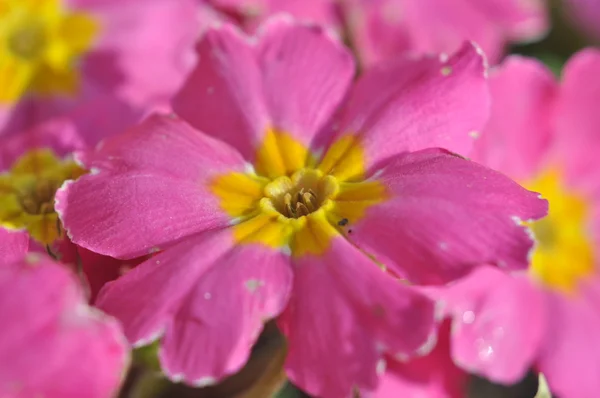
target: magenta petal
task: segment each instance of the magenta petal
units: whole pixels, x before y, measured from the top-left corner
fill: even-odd
[[[258,246],[235,247],[229,231],[222,230],[190,238],[146,261],[103,289],[97,301],[99,307],[114,315],[122,322],[126,335],[134,345],[144,345],[164,335],[159,353],[160,360],[166,374],[173,380],[183,380],[191,384],[200,385],[210,384],[238,370],[247,360],[253,343],[261,331],[263,322],[278,315],[284,308],[290,291],[292,276],[288,257],[282,253]]]
[[[188,235],[229,224],[230,219],[221,209],[209,186],[210,178],[220,172],[242,170],[244,166],[241,156],[228,146],[195,130],[179,119],[163,116],[153,116],[140,125],[100,146],[97,150],[82,157],[83,162],[92,172],[73,183],[65,184],[56,195],[56,209],[73,242],[90,250],[116,258],[132,258],[147,254]]]
[[[387,357],[386,370],[376,391],[370,394],[362,394],[367,398],[397,398],[401,397],[412,398],[464,398],[468,387],[469,375],[454,364],[450,356],[450,330],[449,323],[445,322],[438,333],[438,338],[434,349],[426,356],[412,359],[406,362],[401,362]]]
[[[435,328],[432,302],[384,272],[370,259],[345,240],[339,238],[333,240],[330,249],[320,257],[308,256],[295,259],[294,291],[288,307],[282,315],[279,324],[289,341],[289,351],[286,363],[286,370],[291,380],[304,390],[314,395],[333,398],[348,397],[353,386],[366,389],[373,389],[377,383],[376,367],[384,352],[412,355],[427,342]]]
[[[465,278],[446,289],[440,289],[440,298],[453,318],[452,333],[452,355],[456,363],[469,372],[480,374],[496,382],[510,384],[517,382],[523,377],[535,361],[546,331],[546,317],[551,315],[545,311],[543,296],[525,275],[512,276],[492,267],[485,266],[478,269]]]
[[[0,335],[0,389],[0,396],[15,398],[28,398],[40,396],[51,398],[106,398],[116,393],[128,362],[128,349],[118,326],[115,321],[88,307],[75,279],[66,268],[41,257],[29,257],[18,262],[3,265],[0,269],[0,316],[4,323]]]
[[[244,35],[231,25],[225,24],[219,29],[211,29],[206,32],[197,47],[198,63],[173,101],[173,108],[176,113],[196,128],[210,135],[217,137],[238,149],[248,159],[253,159],[255,147],[270,124],[268,113],[262,93],[261,75],[256,59],[255,48]]]
[[[483,57],[473,45],[466,43],[459,52],[446,61],[431,57],[415,59],[404,58],[392,63],[380,65],[365,73],[355,86],[341,119],[340,133],[360,134],[366,154],[368,169],[398,153],[434,147],[442,147],[466,156],[472,147],[474,132],[482,130],[489,114],[489,95]]]
[[[556,148],[562,164],[567,168],[568,177],[572,183],[579,185],[586,185],[590,183],[597,185],[598,181],[598,147],[600,143],[600,136],[597,131],[600,123],[600,113],[597,105],[600,101],[600,76],[597,72],[600,68],[600,49],[590,48],[581,51],[573,56],[566,65],[563,71],[563,81],[560,91],[560,96],[556,108]]]
[[[29,237],[26,232],[16,231],[10,231],[0,227],[0,264],[10,263],[16,261],[24,257],[28,250],[29,242]]]
[[[533,242],[526,229],[520,224],[520,220],[538,219],[547,213],[547,202],[538,198],[538,194],[528,191],[501,174],[442,150],[432,149],[396,156],[375,177],[388,189],[391,198],[368,209],[365,217],[353,225],[349,238],[362,249],[370,253],[397,273],[415,283],[443,283],[461,276],[477,265],[487,262],[510,268],[525,268],[528,263],[528,254]]]
[[[205,385],[213,383],[239,370],[248,360],[251,348],[261,332],[264,322],[275,317],[281,313],[287,303],[292,283],[292,274],[288,258],[285,254],[260,246],[245,246],[232,250],[217,260],[212,268],[202,275],[167,328],[159,354],[164,371],[171,378],[177,381],[180,377],[194,385]]]
[[[198,45],[197,50],[199,60],[196,67],[172,103],[175,112],[202,131],[215,136],[235,147],[250,161],[254,160],[255,150],[269,127],[292,135],[308,147],[314,136],[330,118],[352,82],[354,66],[351,54],[339,43],[334,40],[322,29],[295,24],[284,18],[275,18],[262,25],[259,35],[253,38],[247,37],[230,25],[208,31]]]
[[[274,127],[291,134],[307,145],[315,135],[331,117],[339,105],[351,84],[354,76],[354,64],[352,56],[342,43],[336,40],[321,28],[304,26],[287,19],[280,18],[268,21],[263,27],[258,50],[258,56],[265,96]]]
[[[512,56],[493,72],[490,78],[490,86],[492,98],[492,115],[482,135],[476,142],[471,158],[476,161],[502,172],[517,180],[524,181],[531,180],[544,164],[552,135],[552,113],[558,86],[552,73],[539,61],[518,56]]]
[[[548,320],[547,331],[539,357],[538,368],[544,374],[553,393],[562,398],[596,398],[600,389],[600,381],[598,377],[600,366],[600,348],[596,342],[600,333],[600,317],[597,302],[588,301],[582,296],[566,296],[553,292],[545,292],[547,311],[551,315]],[[594,288],[597,292],[600,288],[600,284],[596,280]]]
[[[87,12],[99,19],[102,26],[100,38],[92,52],[86,55],[82,68],[85,80],[96,87],[113,92],[129,104],[141,107],[148,107],[169,99],[180,86],[187,72],[191,69],[193,54],[193,46],[199,31],[199,26],[196,14],[197,0],[106,0],[100,1],[70,0],[79,11]]]

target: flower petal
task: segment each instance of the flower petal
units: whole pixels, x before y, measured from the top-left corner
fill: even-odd
[[[274,128],[287,132],[307,146],[315,136],[330,119],[351,85],[354,75],[354,65],[352,54],[338,41],[321,28],[297,24],[290,20],[281,18],[270,20],[264,25],[258,49],[258,56],[266,100]]]
[[[235,246],[230,230],[221,230],[203,234],[186,240],[141,264],[116,281],[108,284],[101,292],[97,302],[99,307],[114,315],[122,322],[127,336],[134,345],[144,345],[164,334],[158,356],[165,372],[172,380],[182,380],[198,386],[213,383],[240,369],[248,358],[252,345],[258,336],[265,321],[278,315],[286,305],[292,282],[292,276],[287,255],[261,246]]]
[[[537,194],[528,191],[501,174],[442,150],[432,149],[397,156],[381,169],[376,180],[387,188],[389,197],[387,201],[369,207],[364,218],[353,225],[348,224],[344,227],[346,235],[358,246],[399,275],[414,283],[445,283],[463,275],[475,266],[487,262],[513,269],[526,267],[528,263],[527,257],[533,243],[525,228],[521,225],[520,220],[538,219],[547,213],[547,202],[538,198]]]
[[[467,391],[469,375],[454,364],[450,356],[450,328],[447,321],[440,329],[435,347],[429,355],[412,359],[407,362],[398,361],[387,357],[386,364],[386,370],[376,391],[370,394],[362,394],[367,398],[425,397],[430,398],[463,398]]]
[[[396,62],[381,65],[365,73],[355,86],[341,119],[340,134],[358,134],[367,159],[367,170],[372,171],[375,165],[399,153],[434,147],[442,147],[464,155],[469,152],[473,144],[473,132],[482,130],[489,113],[489,97],[483,57],[473,45],[467,44],[445,63],[437,58],[401,59]]]
[[[600,349],[596,343],[597,337],[600,332],[600,319],[597,304],[587,300],[582,296],[578,297],[574,296],[568,297],[555,292],[549,291],[545,293],[547,310],[551,315],[548,320],[548,327],[538,361],[538,368],[544,374],[553,393],[564,398],[593,398],[597,396],[600,389],[600,380],[597,376],[600,368]],[[598,291],[600,285],[597,280],[593,289]]]
[[[103,398],[114,395],[117,391],[128,362],[128,349],[117,322],[87,307],[76,280],[66,268],[41,257],[28,257],[22,261],[4,265],[0,270],[0,315],[4,322],[0,340],[0,357],[12,359],[0,361],[0,395],[18,398],[41,396],[52,398],[74,398],[78,397]]]
[[[530,181],[545,163],[552,134],[552,118],[547,116],[552,112],[558,86],[552,73],[541,62],[518,56],[511,56],[499,68],[495,70],[490,78],[490,85],[492,100],[492,115],[482,135],[476,142],[471,158],[476,161],[502,172],[520,181]]]
[[[354,386],[366,389],[373,389],[377,383],[376,366],[384,351],[408,355],[413,354],[426,343],[434,329],[433,303],[384,272],[370,259],[341,237],[332,241],[329,250],[321,256],[304,256],[295,260],[294,291],[289,305],[280,318],[279,325],[289,341],[289,350],[286,367],[290,379],[304,390],[313,395],[329,397],[347,397]]]
[[[163,116],[153,116],[140,125],[106,143],[97,150],[82,157],[82,161],[92,172],[73,183],[65,184],[56,195],[56,209],[73,242],[90,250],[117,258],[132,258],[147,254],[181,238],[204,230],[229,225],[230,219],[220,207],[218,199],[209,189],[210,178],[218,172],[243,170],[244,163],[241,157],[230,147],[193,129],[181,120]]]
[[[341,44],[336,42],[321,29],[290,23],[287,19],[276,18],[263,25],[260,34],[255,38],[245,37],[230,25],[208,31],[197,47],[199,62],[183,87],[174,100],[174,110],[193,125],[206,133],[216,136],[235,147],[250,161],[254,160],[256,150],[269,128],[288,133],[307,147],[312,138],[329,119],[344,95],[353,78],[353,62],[350,54]]]
[[[493,381],[505,384],[513,384],[521,380],[535,361],[546,331],[546,314],[543,296],[525,275],[511,276],[493,267],[485,266],[474,271],[469,275],[446,289],[440,289],[439,297],[445,304],[453,319],[452,330],[452,355],[455,362],[465,370],[482,375]]]
[[[92,84],[115,93],[130,104],[138,106],[150,106],[169,99],[179,87],[192,66],[193,46],[198,34],[198,23],[196,13],[197,2],[193,0],[179,0],[175,2],[168,0],[106,0],[102,1],[72,0],[73,6],[92,15],[101,21],[100,38],[93,51],[85,57],[83,67],[84,78]]]
[[[9,263],[24,257],[28,250],[29,240],[27,233],[19,231],[10,231],[4,228],[0,227],[0,264]]]
[[[572,184],[583,186],[591,184],[598,186],[598,162],[597,149],[600,144],[600,135],[598,135],[598,126],[600,122],[600,114],[596,105],[600,100],[600,78],[597,72],[600,67],[600,49],[590,48],[581,51],[572,57],[563,70],[563,81],[560,91],[560,96],[556,108],[556,150],[559,154],[561,162],[567,169],[567,176]]]

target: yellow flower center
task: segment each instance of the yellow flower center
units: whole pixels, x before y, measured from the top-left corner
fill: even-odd
[[[50,149],[37,149],[27,153],[17,160],[9,171],[0,175],[0,225],[5,228],[17,230],[27,230],[34,239],[43,244],[50,244],[61,236],[58,217],[54,209],[54,198],[56,191],[65,180],[77,178],[85,172],[72,161],[60,161]]]
[[[369,207],[385,200],[387,196],[384,186],[376,181],[364,180],[364,157],[360,142],[352,136],[346,136],[334,143],[321,162],[317,163],[316,158],[307,148],[287,133],[269,130],[257,152],[255,168],[256,173],[229,173],[216,176],[211,183],[212,192],[219,198],[222,209],[234,219],[233,233],[237,242],[243,244],[259,244],[290,251],[295,257],[308,254],[319,255],[328,249],[331,239],[338,236],[352,233],[352,226],[363,217]]]
[[[556,170],[551,169],[541,175],[535,180],[525,185],[528,189],[539,192],[549,201],[549,215],[543,219],[530,224],[537,241],[537,246],[533,255],[531,271],[535,277],[546,285],[562,292],[571,293],[575,291],[578,283],[594,271],[594,260],[593,245],[589,235],[588,224],[590,213],[590,207],[583,197],[572,192],[565,186],[561,174]]]
[[[72,12],[63,8],[60,0],[0,0],[0,88],[0,103],[11,104],[16,102],[29,91],[39,95],[74,94],[79,90],[79,76],[77,70],[77,62],[80,56],[89,50],[98,34],[99,26],[96,20],[86,14]]]

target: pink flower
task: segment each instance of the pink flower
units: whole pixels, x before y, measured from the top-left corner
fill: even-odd
[[[125,259],[162,251],[101,291],[97,305],[122,320],[126,335],[135,346],[161,338],[159,357],[168,377],[197,385],[210,384],[241,368],[265,320],[275,318],[290,344],[285,367],[291,379],[311,394],[327,397],[347,397],[353,387],[371,390],[377,385],[376,363],[384,354],[412,355],[427,341],[435,327],[432,302],[392,275],[417,283],[443,283],[459,277],[486,259],[513,269],[525,268],[531,241],[516,219],[537,219],[546,213],[546,203],[505,177],[439,147],[465,153],[471,146],[471,132],[482,127],[487,117],[488,95],[482,58],[470,44],[445,62],[437,58],[405,59],[373,69],[353,85],[354,65],[350,52],[320,29],[275,19],[261,28],[259,36],[248,38],[229,24],[207,32],[197,47],[199,63],[175,99],[174,108],[179,116],[155,116],[79,159],[93,172],[58,190],[56,208],[74,243],[99,253]]]
[[[433,350],[426,356],[413,359],[407,362],[387,358],[385,365],[385,371],[379,386],[375,392],[361,394],[366,398],[396,398],[400,397],[407,398],[419,397],[436,398],[463,398],[467,394],[469,379],[469,375],[455,365],[450,356],[450,348],[451,340],[449,323],[445,322],[442,326]]]
[[[191,64],[191,49],[198,31],[194,0],[24,0],[10,3],[0,18],[7,45],[0,49],[0,82],[3,88],[0,94],[0,135],[26,130],[43,120],[66,113],[78,118],[86,139],[90,136],[93,142],[99,130],[120,130],[134,122],[150,107],[157,106],[168,100],[173,92],[177,90]]]
[[[40,396],[51,398],[109,398],[115,396],[129,361],[127,343],[116,321],[87,306],[77,280],[66,268],[40,256],[32,255],[7,262],[0,257],[0,314],[3,322],[0,336],[0,396],[15,398],[28,398]],[[4,253],[8,243],[0,239],[0,252]]]
[[[600,67],[600,50],[589,49],[576,54],[565,67],[561,84],[556,83],[551,73],[539,61],[513,56],[495,72],[491,80],[493,103],[492,119],[476,148],[474,157],[512,176],[548,199],[550,206],[548,217],[530,224],[538,242],[528,274],[510,278],[490,269],[479,271],[464,282],[465,289],[473,290],[475,295],[470,303],[458,286],[452,294],[462,302],[454,312],[458,314],[462,332],[457,335],[456,359],[465,367],[502,382],[514,382],[533,363],[544,373],[552,390],[562,398],[596,397],[600,388],[600,351],[596,342],[600,329],[599,229],[600,221],[600,161],[598,157],[600,116],[597,105],[600,101],[600,80],[597,73]],[[484,289],[493,286],[493,294]]]
[[[544,35],[549,26],[545,4],[543,0],[395,0],[347,0],[351,5],[347,9],[352,42],[364,63],[371,65],[402,52],[453,53],[466,38],[478,43],[492,62],[497,62],[503,54],[505,46],[511,42],[535,40]]]
[[[258,22],[276,13],[285,12],[301,20],[309,20],[337,31],[341,36],[345,36],[365,66],[371,66],[383,60],[394,58],[407,53],[454,53],[465,40],[473,40],[479,44],[493,63],[497,62],[501,57],[507,44],[539,39],[547,32],[549,25],[545,0],[340,0],[210,0],[211,4],[218,10],[225,12],[244,27],[252,30]]]
[[[105,283],[116,278],[126,270],[134,266],[136,261],[125,262],[87,251],[74,245],[68,240],[63,232],[54,209],[54,196],[57,189],[68,179],[73,179],[86,172],[74,163],[72,152],[87,148],[77,127],[72,119],[63,117],[53,119],[38,125],[32,129],[9,137],[0,137],[0,228],[7,228],[12,232],[10,239],[23,240],[25,245],[18,244],[24,251],[51,252],[64,264],[73,268],[80,267],[88,281],[91,302]],[[31,243],[27,244],[30,237]]]

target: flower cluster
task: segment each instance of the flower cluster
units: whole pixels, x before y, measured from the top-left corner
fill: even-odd
[[[502,385],[516,384],[529,372],[543,374],[553,392],[564,398],[594,398],[600,390],[600,348],[594,341],[600,330],[600,275],[597,270],[600,218],[600,134],[600,50],[591,47],[575,53],[563,68],[560,82],[538,58],[507,54],[508,44],[538,40],[552,27],[544,0],[360,0],[0,0],[0,315],[5,325],[0,332],[0,398],[90,398],[178,396],[175,382],[195,389],[235,382],[238,375],[254,367],[257,377],[223,397],[269,398],[287,381],[313,398],[465,397],[474,376]],[[268,366],[259,366],[254,359],[274,329],[284,342]],[[156,362],[162,376],[161,389],[146,386]]]

